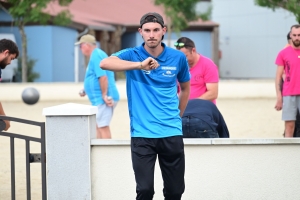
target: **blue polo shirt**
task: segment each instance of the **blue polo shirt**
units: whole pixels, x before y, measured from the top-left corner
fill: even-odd
[[[179,116],[180,110],[178,109],[179,103],[177,92],[177,80],[180,82],[186,82],[190,80],[189,69],[185,55],[180,51],[168,47],[162,43],[164,50],[156,59],[160,65],[157,69],[149,71],[141,70],[130,70],[126,71],[127,90],[128,102],[128,107],[130,119],[131,137],[157,138],[161,138],[173,136],[182,135],[182,123],[180,115]],[[122,50],[112,55],[124,60],[136,62],[140,62],[151,56],[144,48],[144,42],[142,45],[134,48],[130,48]]]
[[[99,78],[102,76],[107,76],[108,84],[108,89],[107,96],[111,96],[112,97],[114,101],[119,101],[119,94],[116,85],[114,76],[114,72],[106,70],[101,69],[100,67],[100,63],[104,58],[108,57],[106,53],[100,49],[99,48],[95,48],[92,53],[90,57],[90,60],[87,67],[84,82],[84,89],[92,105],[95,106],[106,103],[103,101],[102,96],[102,92],[100,87]]]

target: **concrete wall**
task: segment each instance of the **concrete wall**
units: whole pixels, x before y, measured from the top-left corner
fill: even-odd
[[[287,43],[286,35],[289,31],[291,26],[297,23],[293,14],[282,9],[277,10],[274,12],[268,8],[255,5],[254,0],[212,0],[212,4],[213,8],[212,13],[212,20],[218,22],[220,25],[220,48],[222,52],[222,57],[220,61],[220,74],[222,78],[271,78],[275,77],[276,67],[275,60],[278,53]]]
[[[299,186],[300,174],[299,166],[300,158],[300,139],[294,138],[284,138],[282,139],[184,139],[186,164],[185,179],[186,189],[182,199],[187,200],[209,199],[220,200],[251,200],[255,199],[272,200],[291,200],[298,199],[300,194]],[[93,106],[69,103],[42,109],[46,119],[47,187],[48,199],[70,199],[74,200],[89,199],[130,200],[135,198],[135,180],[131,162],[130,140],[96,139],[95,118],[97,108]],[[163,184],[158,164],[155,165],[155,192],[154,200],[163,199]]]
[[[212,199],[217,200],[251,200],[255,199],[274,200],[291,200],[298,199],[300,194],[299,188],[300,172],[299,168],[300,156],[299,152],[300,148],[300,139],[281,139],[249,140],[245,139],[241,140],[227,139],[185,139],[186,172],[185,177],[186,189],[182,199],[187,200]],[[131,158],[129,141],[123,140],[114,140],[106,141],[95,139],[92,142],[91,162],[92,185],[92,199],[119,199],[126,200],[135,199],[135,181],[131,163]],[[158,163],[157,162],[155,170],[155,191],[154,200],[159,200],[163,199],[163,184]]]

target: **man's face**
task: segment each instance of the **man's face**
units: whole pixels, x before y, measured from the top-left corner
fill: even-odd
[[[191,50],[187,48],[183,47],[184,48],[180,48],[180,52],[181,50],[185,55],[187,59],[188,63],[190,67],[193,67],[194,63],[194,57],[193,50]]]
[[[84,56],[89,56],[90,54],[90,46],[89,45],[85,43],[81,43],[79,46],[81,51]]]
[[[10,54],[8,50],[6,50],[0,54],[3,54],[4,58],[0,61],[0,67],[1,69],[5,69],[7,65],[8,65],[12,62],[11,61],[15,59],[16,55],[17,54]]]
[[[147,47],[152,48],[156,48],[161,43],[162,37],[165,33],[166,32],[166,28],[164,26],[164,28],[158,23],[153,22],[150,22],[143,24],[142,28],[139,28],[139,31],[142,36]]]
[[[300,28],[297,28],[293,27],[291,31],[290,35],[292,42],[295,47],[299,47],[300,45]]]

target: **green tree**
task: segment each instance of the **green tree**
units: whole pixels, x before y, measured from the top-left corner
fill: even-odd
[[[163,6],[165,15],[166,15],[167,19],[168,41],[168,45],[170,46],[171,33],[174,31],[178,33],[188,27],[188,23],[192,21],[195,21],[201,18],[203,20],[208,20],[209,17],[211,13],[212,8],[211,7],[205,12],[201,13],[197,13],[196,8],[196,4],[202,1],[200,0],[155,0],[155,5],[159,5]],[[206,0],[202,0],[203,2]]]
[[[28,82],[27,76],[28,72],[27,65],[27,37],[24,28],[26,24],[31,23],[43,24],[44,25],[48,23],[50,24],[63,25],[68,25],[71,21],[71,16],[70,12],[66,9],[61,11],[54,17],[51,16],[43,11],[47,6],[50,2],[55,2],[60,3],[58,4],[62,6],[66,6],[73,1],[71,0],[5,0],[9,5],[8,13],[13,17],[15,25],[17,26],[20,32],[22,41],[22,82]]]
[[[300,23],[300,0],[255,0],[255,4],[260,6],[269,8],[273,10],[274,11],[279,8],[281,8],[289,11],[295,15],[296,19],[297,22]]]

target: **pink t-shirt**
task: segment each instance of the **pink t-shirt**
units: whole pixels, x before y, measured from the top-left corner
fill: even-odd
[[[283,85],[283,88],[282,95],[285,96],[300,95],[300,50],[296,49],[292,48],[294,47],[289,46],[280,51],[277,57],[275,62],[277,66],[284,66],[285,78]]]
[[[219,78],[218,69],[217,67],[212,60],[204,56],[200,55],[200,59],[199,59],[198,63],[189,70],[191,75],[190,84],[190,95],[189,99],[193,99],[199,97],[207,91],[206,84],[207,83],[217,83],[219,82]],[[211,101],[216,104],[216,100]]]

